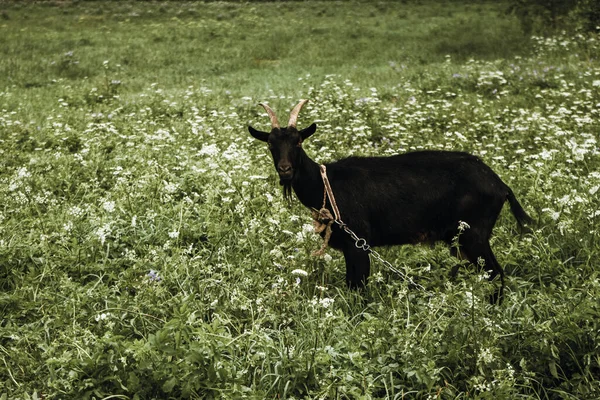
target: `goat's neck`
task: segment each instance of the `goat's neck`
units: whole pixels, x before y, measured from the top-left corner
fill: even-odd
[[[293,182],[292,183],[292,187],[296,195],[302,204],[309,208],[321,209],[322,205],[324,189],[324,185],[320,173],[319,165],[314,161],[302,150],[299,167]]]

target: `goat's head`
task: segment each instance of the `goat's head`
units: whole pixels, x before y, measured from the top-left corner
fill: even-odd
[[[294,108],[291,113],[287,127],[281,128],[274,112],[267,104],[260,104],[267,112],[271,120],[271,132],[265,132],[257,130],[249,125],[249,131],[252,136],[257,139],[268,143],[280,180],[280,184],[289,188],[304,154],[302,148],[302,142],[316,131],[316,124],[313,124],[306,128],[301,130],[297,130],[296,126],[298,114],[303,106],[308,100],[301,100]]]

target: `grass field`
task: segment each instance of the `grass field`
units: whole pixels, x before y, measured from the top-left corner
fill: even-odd
[[[524,37],[517,22],[505,14],[503,3],[419,2],[180,3],[110,2],[13,3],[0,5],[0,391],[0,399],[294,398],[299,399],[600,399],[600,200],[600,65],[599,36]],[[266,100],[283,119],[300,98],[311,99],[298,119],[300,128],[316,121],[319,131],[305,143],[306,152],[319,162],[350,155],[386,155],[427,148],[463,150],[479,155],[510,185],[535,222],[532,232],[520,236],[509,210],[502,211],[491,245],[508,275],[506,301],[498,307],[487,303],[494,286],[467,266],[451,281],[449,271],[456,262],[445,247],[407,246],[381,249],[382,256],[426,288],[416,291],[376,261],[368,290],[360,294],[345,289],[343,255],[331,249],[320,259],[310,255],[322,242],[312,231],[310,214],[297,200],[285,202],[266,147],[249,136],[246,125],[267,129],[270,121],[257,103]]]

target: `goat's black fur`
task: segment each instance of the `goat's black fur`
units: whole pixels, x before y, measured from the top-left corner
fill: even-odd
[[[500,274],[501,286],[493,301],[501,300],[504,286],[504,272],[490,248],[489,241],[493,228],[504,203],[508,201],[512,212],[520,226],[531,220],[510,189],[499,176],[477,157],[464,152],[434,151],[421,151],[386,157],[350,157],[326,164],[328,176],[343,220],[359,237],[364,238],[372,246],[443,242],[450,244],[458,232],[459,221],[464,221],[471,226],[459,235],[460,255],[453,247],[453,254],[467,259],[476,266],[479,258],[483,259],[492,280]],[[324,188],[318,165],[303,150],[301,142],[314,133],[317,128],[314,124],[299,132],[294,126],[284,128],[274,127],[270,133],[258,131],[249,126],[249,131],[255,138],[268,143],[286,196],[291,196],[291,190],[306,207],[317,209],[322,207]],[[353,288],[361,287],[366,283],[370,272],[370,261],[367,253],[355,247],[354,241],[335,224],[329,245],[344,252],[346,263],[346,283]]]

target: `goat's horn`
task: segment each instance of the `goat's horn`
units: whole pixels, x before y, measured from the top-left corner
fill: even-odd
[[[268,114],[271,121],[272,129],[280,129],[280,126],[277,118],[273,110],[267,105],[263,103],[259,103],[259,105],[263,107],[266,111]]]
[[[290,118],[288,123],[288,127],[292,127],[296,128],[297,121],[298,115],[301,109],[308,101],[309,100],[301,100],[294,108],[291,112],[290,114]]]

